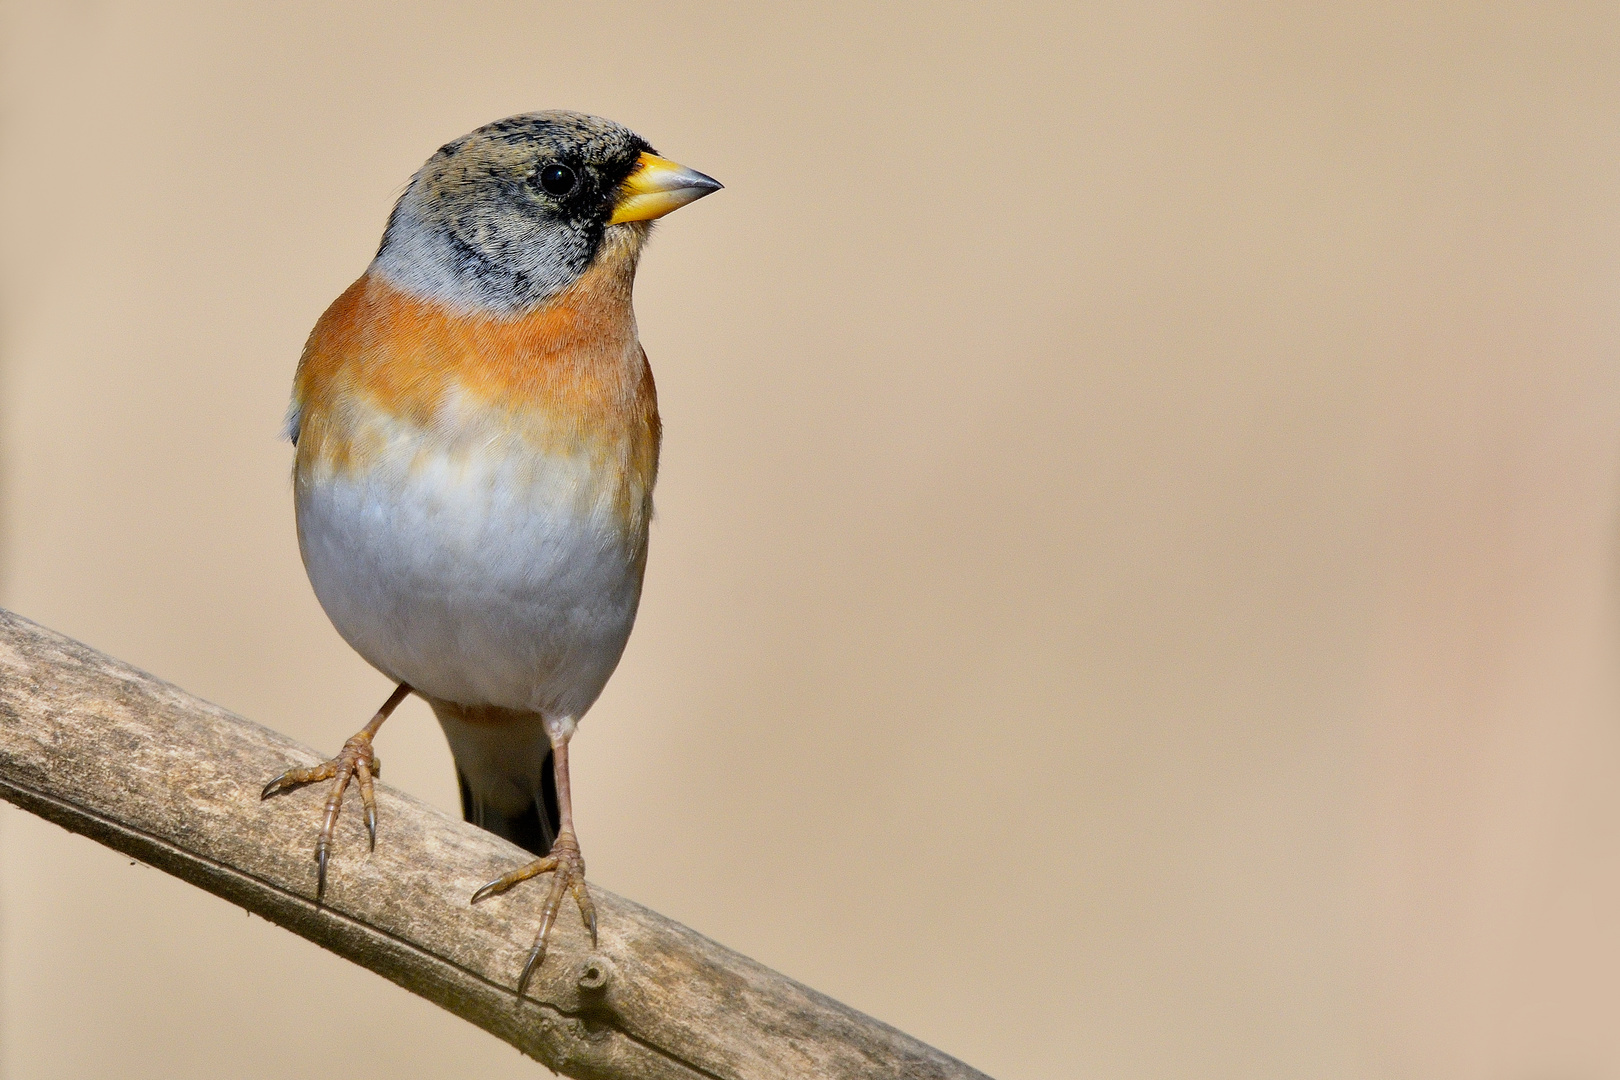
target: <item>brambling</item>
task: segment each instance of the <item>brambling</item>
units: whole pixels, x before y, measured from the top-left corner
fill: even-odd
[[[300,551],[317,598],[343,639],[398,687],[334,759],[314,768],[290,770],[266,785],[264,798],[314,781],[331,780],[316,848],[318,904],[323,897],[335,826],[351,778],[359,788],[372,848],[376,842],[374,735],[410,692],[430,703],[454,754],[465,818],[530,850],[538,859],[477,890],[473,903],[541,873],[552,873],[535,941],[519,980],[520,995],[540,963],[564,894],[571,893],[595,944],[596,921],[570,807],[569,740],[617,665],[634,622],[643,582],[661,432],[654,384],[632,310],[632,281],[653,220],[722,187],[715,180],[657,156],[645,140],[615,122],[552,110],[502,119],[447,144],[428,160],[398,199],[370,268],[319,318],[298,364],[286,430],[295,447],[293,486]]]

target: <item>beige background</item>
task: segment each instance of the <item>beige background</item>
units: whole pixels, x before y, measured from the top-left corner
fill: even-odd
[[[636,303],[667,417],[667,454],[645,604],[625,661],[576,742],[577,809],[592,877],[1002,1077],[1620,1078],[1620,623],[1620,7],[1605,4],[1160,4],[1023,7],[852,4],[769,13],[724,5],[78,3],[5,4],[0,125],[4,604],[330,751],[388,691],[326,624],[296,558],[280,417],[301,340],[323,307],[365,266],[402,182],[440,143],[494,117],[539,107],[578,107],[624,121],[728,190],[667,220],[644,264]],[[0,810],[0,1071],[6,1078],[528,1075],[543,1070],[470,1026],[221,902],[6,807]],[[413,703],[380,736],[392,783],[453,808],[450,760],[427,710]]]

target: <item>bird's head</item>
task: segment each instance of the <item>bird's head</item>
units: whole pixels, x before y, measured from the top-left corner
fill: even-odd
[[[530,310],[570,286],[608,250],[633,263],[654,219],[722,187],[711,178],[657,156],[644,139],[612,121],[573,112],[551,111],[519,115],[491,123],[445,145],[415,174],[392,214],[372,270],[408,292],[464,309],[511,315]]]

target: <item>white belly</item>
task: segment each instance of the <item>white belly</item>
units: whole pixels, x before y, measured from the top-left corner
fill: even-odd
[[[601,465],[584,456],[549,456],[491,448],[447,450],[420,445],[392,448],[383,463],[361,470],[315,472],[297,477],[295,499],[301,553],[316,595],[342,637],[376,668],[428,696],[462,704],[493,705],[556,717],[580,717],[596,699],[622,654],[636,614],[645,563],[646,525],[642,514],[629,526],[599,481]]]

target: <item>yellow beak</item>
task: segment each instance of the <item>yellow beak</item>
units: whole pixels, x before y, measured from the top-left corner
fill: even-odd
[[[610,224],[656,219],[721,188],[721,184],[710,177],[649,153],[641,153],[636,167],[621,185]]]

